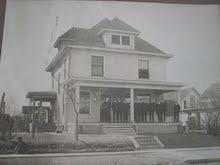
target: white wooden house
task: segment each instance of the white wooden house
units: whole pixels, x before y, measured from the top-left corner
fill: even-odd
[[[168,82],[166,78],[167,66],[168,62],[172,55],[166,53],[155,47],[139,37],[140,32],[131,26],[116,17],[111,20],[105,18],[94,26],[88,29],[73,27],[58,38],[53,46],[59,50],[57,54],[45,70],[51,73],[52,79],[52,89],[56,91],[58,100],[57,105],[56,120],[57,124],[62,124],[67,132],[72,132],[74,127],[75,120],[73,107],[66,92],[71,90],[74,94],[75,103],[77,103],[77,110],[79,113],[79,124],[82,132],[89,133],[100,133],[103,125],[100,118],[100,108],[103,97],[122,98],[130,104],[129,115],[129,119],[127,123],[135,127],[136,132],[175,132],[177,128],[176,123],[171,123],[171,119],[166,123],[152,123],[136,124],[134,118],[134,102],[140,97],[152,102],[160,102],[164,93],[174,91],[179,91],[183,84],[174,82]]]

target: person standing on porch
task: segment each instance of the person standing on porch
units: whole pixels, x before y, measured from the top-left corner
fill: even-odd
[[[125,110],[126,110],[125,114],[126,112],[125,117],[125,122],[128,122],[128,115],[130,107],[129,103],[125,103]]]
[[[113,122],[116,122],[116,118],[117,104],[116,99],[113,99],[112,105],[113,117]]]
[[[144,120],[145,114],[145,109],[146,107],[144,102],[143,101],[140,103],[141,113],[141,122],[144,122],[145,118]]]
[[[163,103],[163,115],[162,113],[163,117],[163,122],[167,121],[166,120],[166,119],[167,105],[165,101]]]
[[[136,123],[137,121],[137,102],[135,102],[134,105],[134,119]]]
[[[153,122],[154,115],[153,104],[151,101],[149,104],[149,116],[150,122]]]
[[[119,122],[120,118],[120,98],[118,98],[116,104],[116,121]]]
[[[120,99],[119,106],[119,110],[120,122],[123,122],[124,108],[124,102],[121,100]]]
[[[177,102],[174,106],[174,122],[179,122],[179,116],[180,110],[180,106]]]
[[[160,102],[156,104],[156,112],[158,120],[158,122],[161,122],[161,106]]]

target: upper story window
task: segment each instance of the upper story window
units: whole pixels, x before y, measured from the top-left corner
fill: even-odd
[[[122,39],[122,45],[130,45],[130,37],[128,36],[122,36],[121,41]]]
[[[145,79],[149,79],[149,75],[150,77],[149,72],[149,60],[139,60],[138,63],[138,70],[139,78]]]
[[[129,46],[130,44],[130,36],[121,35],[117,35],[113,34],[111,40],[111,42],[112,44],[123,45]]]
[[[111,39],[112,43],[113,44],[120,44],[120,35],[112,35],[112,41]]]
[[[92,56],[92,61],[91,72],[92,76],[103,76],[104,74],[103,68],[104,58],[101,56]]]

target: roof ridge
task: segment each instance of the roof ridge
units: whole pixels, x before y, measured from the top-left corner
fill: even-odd
[[[112,21],[110,20],[109,19],[105,17],[105,18],[100,21],[89,29],[95,29],[100,25],[106,22],[106,23]]]

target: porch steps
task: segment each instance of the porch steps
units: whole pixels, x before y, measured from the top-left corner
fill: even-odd
[[[129,136],[132,135],[136,135],[136,133],[134,129],[129,125],[123,124],[125,125],[121,124],[123,125],[115,125],[109,124],[111,125],[103,125],[102,128],[103,126],[103,130],[105,134],[116,135],[125,135]]]
[[[139,149],[141,150],[152,149],[160,149],[164,148],[164,146],[159,139],[155,136],[138,136],[134,137],[134,138],[139,145]]]

